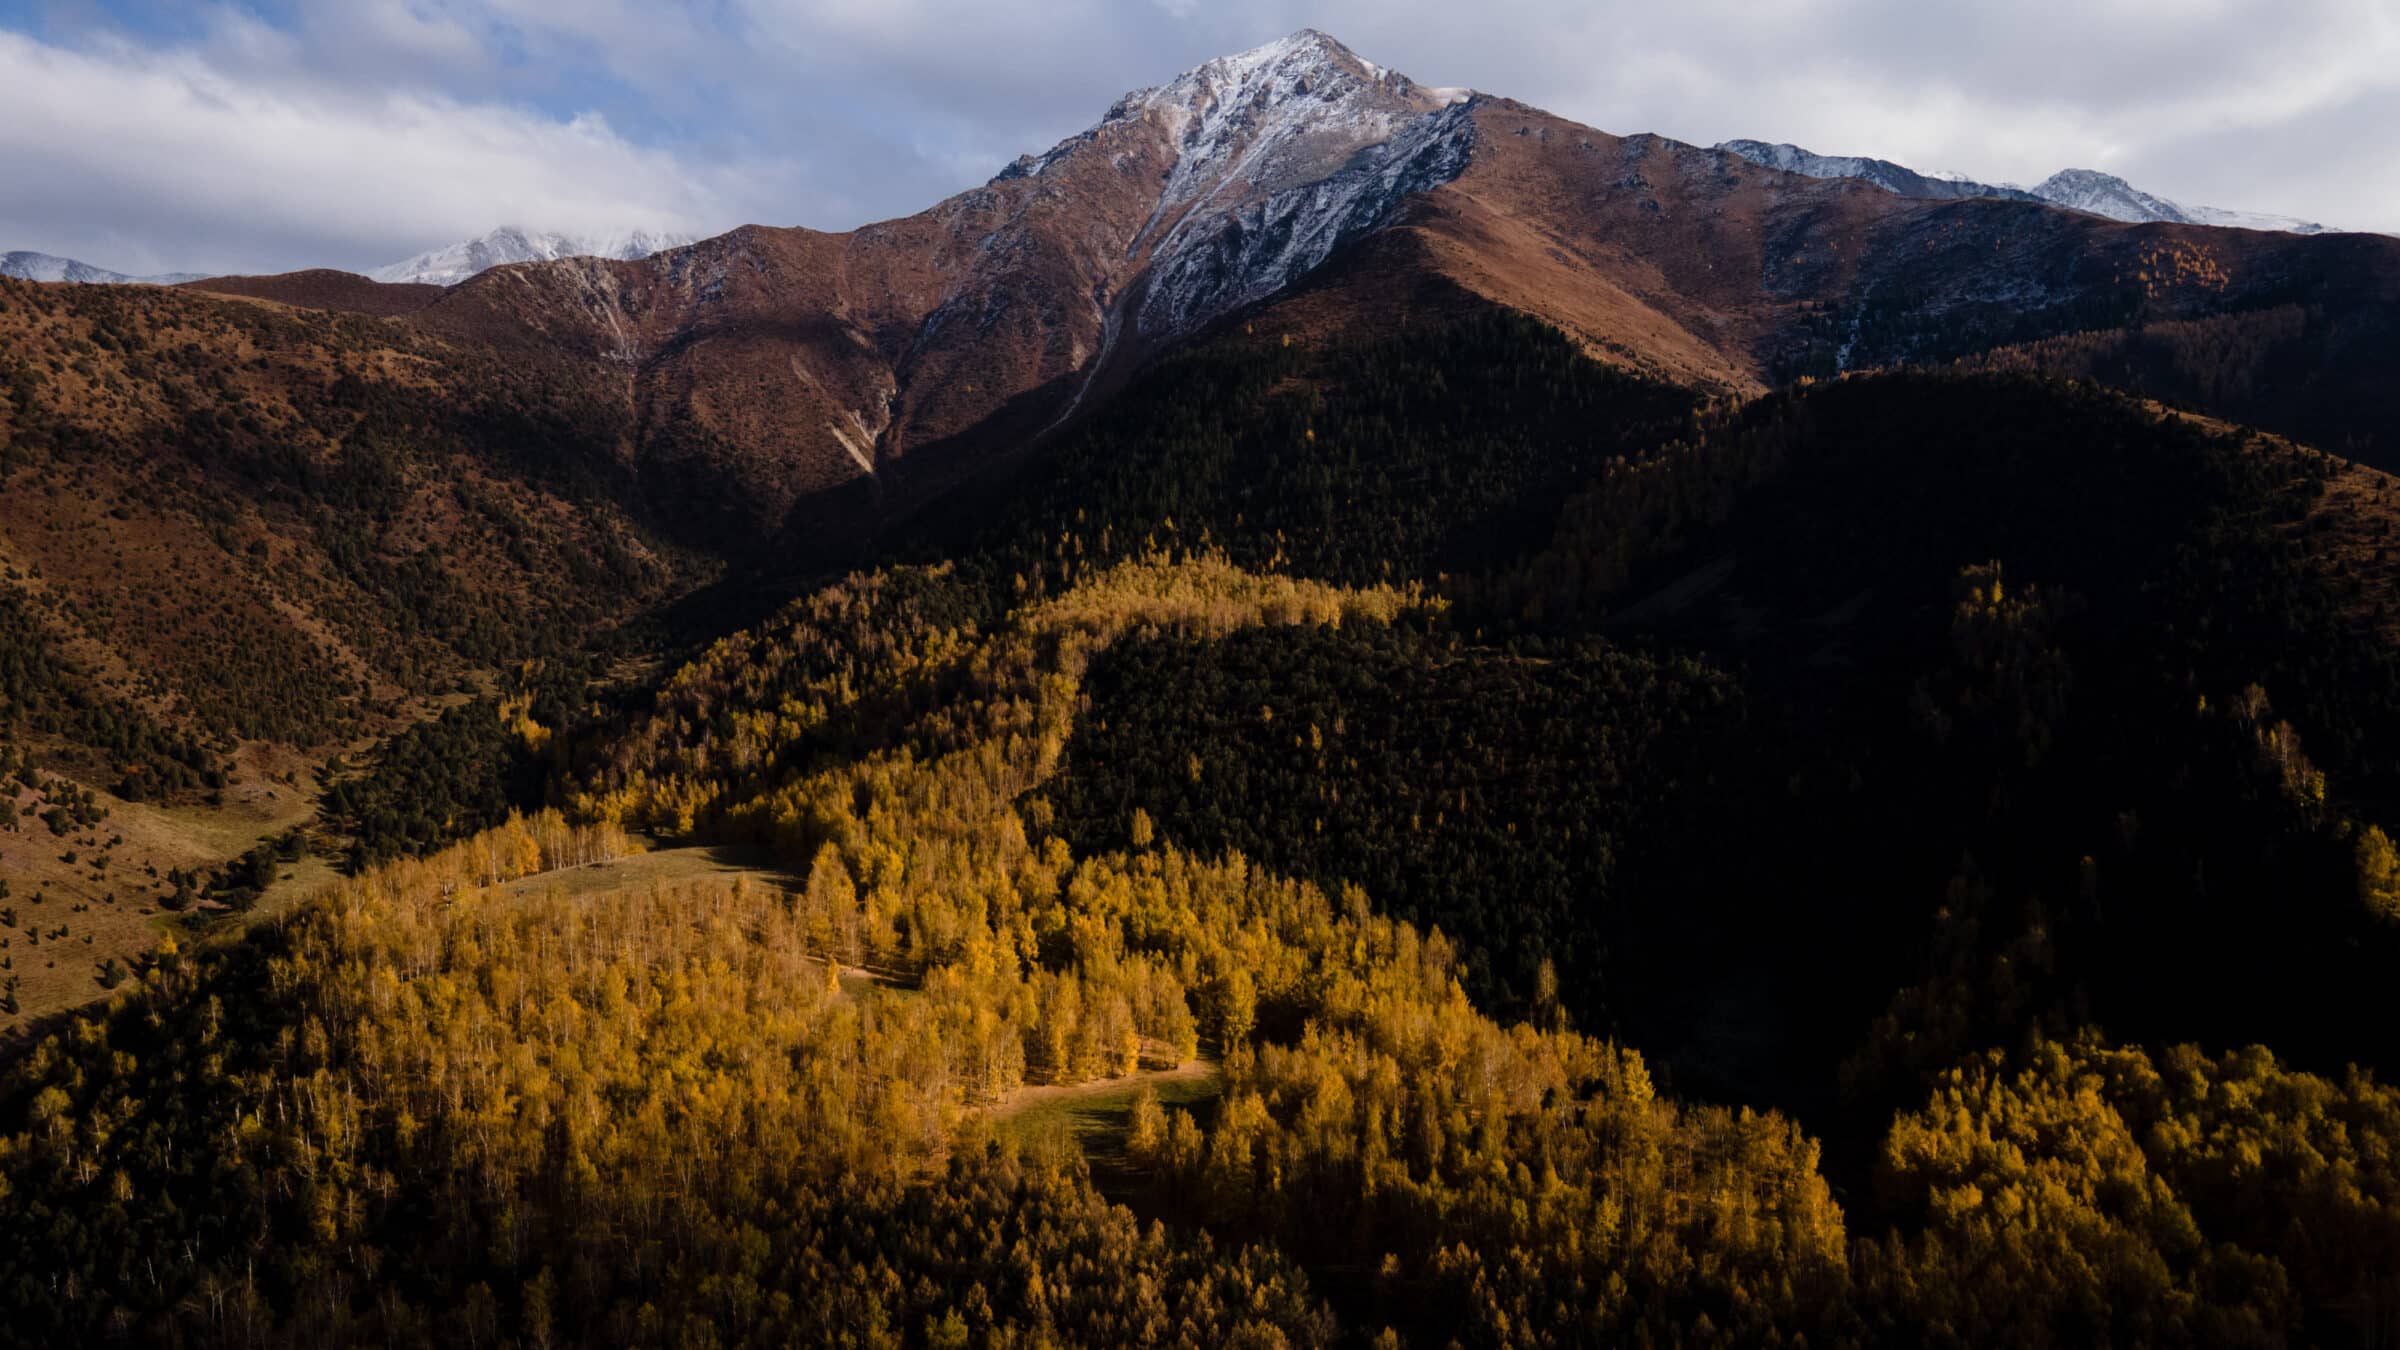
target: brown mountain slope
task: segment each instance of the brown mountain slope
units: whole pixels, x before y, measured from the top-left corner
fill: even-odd
[[[1322,286],[1269,321],[1369,331],[1397,308],[1442,294],[1432,279],[1559,324],[1599,358],[1681,384],[1741,396],[1800,375],[1965,356],[2090,330],[2155,332],[2297,309],[2326,376],[2276,384],[2234,410],[2212,384],[2195,401],[2370,454],[2390,444],[2391,398],[2370,396],[2393,342],[2400,241],[2121,224],[2030,203],[1901,199],[1858,181],[1809,179],[1655,136],[1613,137],[1507,100],[1424,89],[1311,32],[1129,95],[1089,130],[924,213],[842,234],[753,226],[636,262],[580,258],[499,268],[445,291],[318,272],[195,284],[284,303],[398,315],[409,332],[374,337],[398,350],[499,351],[509,379],[577,400],[576,417],[614,423],[559,461],[721,551],[791,553],[822,534],[857,540],[1108,397],[1128,373],[1215,321],[1281,295],[1339,256],[1341,285]],[[491,373],[458,359],[414,366],[426,408],[480,406]],[[2106,375],[2133,363],[2085,355],[2073,360]]]
[[[1664,374],[1699,377],[1744,393],[1763,387],[1774,375],[1766,358],[1800,305],[1838,292],[1856,273],[1862,241],[1878,221],[1908,208],[1897,198],[1859,186],[1764,172],[1744,174],[1731,158],[1650,136],[1612,137],[1503,99],[1477,105],[1477,151],[1465,174],[1411,205],[1396,226],[1442,241],[1428,252],[1453,278],[1489,297],[1550,319],[1616,359]]]
[[[159,462],[123,447],[183,441],[194,479],[243,509],[330,513],[355,476],[395,498],[374,508],[374,546],[333,551],[508,594],[527,567],[484,563],[457,500],[498,483],[564,482],[733,553],[789,547],[818,529],[860,537],[1106,397],[1126,373],[1217,319],[1281,295],[1335,257],[1342,263],[1263,322],[1370,332],[1413,304],[1443,304],[1447,285],[1557,323],[1603,360],[1695,387],[1743,396],[1796,375],[1980,353],[2088,330],[2209,331],[2295,311],[2327,374],[2299,381],[2201,382],[2192,401],[2278,425],[2307,408],[2316,440],[2369,450],[2388,444],[2391,398],[2365,395],[2391,348],[2400,242],[2113,223],[2026,202],[1904,200],[1857,181],[1808,179],[1654,136],[1612,137],[1509,101],[1427,90],[1306,32],[1127,97],[1091,130],[919,215],[842,234],[754,226],[637,262],[576,259],[499,268],[444,292],[321,272],[197,283],[287,304],[411,313],[381,323],[293,311],[234,319],[223,305],[152,314],[170,336],[96,343],[76,302],[23,308],[29,368],[55,366],[44,413],[118,442],[120,465],[82,474],[81,489],[148,511]],[[326,671],[394,668],[391,657],[339,657],[378,644],[365,621],[327,648]],[[85,400],[75,359],[87,344],[108,355],[110,387]],[[565,538],[592,526],[550,498],[518,503]],[[147,595],[170,595],[196,559],[162,559]],[[389,489],[378,456],[404,458],[439,445]],[[519,600],[504,600],[511,630],[533,622]],[[434,605],[417,621],[440,631],[452,607]],[[437,461],[468,486],[444,488]]]
[[[385,287],[337,272],[239,280],[240,298],[189,288],[0,284],[0,562],[41,673],[57,666],[78,693],[219,748],[253,740],[318,752],[381,731],[480,672],[589,635],[686,587],[713,567],[705,552],[674,545],[638,523],[625,472],[633,431],[603,372],[581,359],[528,350],[504,361],[388,320],[267,301],[438,295],[439,287]],[[53,727],[46,762],[74,762],[93,737]],[[90,783],[116,782],[124,760],[81,764]]]
[[[789,525],[865,533],[1108,396],[1130,371],[1225,314],[1277,295],[1338,252],[1354,256],[1343,281],[1274,321],[1368,328],[1433,276],[1562,326],[1600,359],[1682,383],[1741,396],[1803,374],[1952,358],[2089,330],[2204,322],[2296,304],[2323,318],[2315,348],[2337,372],[2305,392],[2350,400],[2326,423],[2324,399],[2281,390],[2246,409],[2265,423],[2371,451],[2390,444],[2390,402],[2364,396],[2395,345],[2387,315],[2400,285],[2400,241],[2115,223],[2034,203],[1903,199],[1858,181],[1809,179],[1655,136],[1613,137],[1509,100],[1426,90],[1306,32],[1127,97],[1090,131],[922,214],[838,235],[754,226],[636,263],[579,259],[498,269],[451,290],[411,319],[427,331],[509,347],[571,353],[601,369],[637,427],[631,467],[655,502],[733,537],[770,537]]]
[[[642,471],[712,497],[756,528],[774,528],[803,497],[919,458],[896,488],[905,503],[947,483],[941,453],[1016,445],[1066,414],[1096,377],[1162,349],[1238,303],[1270,293],[1242,268],[1224,269],[1283,194],[1303,193],[1377,152],[1400,128],[1443,114],[1447,101],[1366,63],[1319,35],[1307,35],[1204,67],[1163,88],[1130,96],[1094,129],[922,214],[840,235],[754,226],[636,263],[579,259],[498,269],[460,286],[417,318],[427,330],[500,344],[571,350],[618,373],[643,431]],[[1312,265],[1336,244],[1338,231],[1299,246]]]
[[[0,875],[60,948],[35,954],[17,933],[15,999],[0,999],[1,1029],[99,995],[169,922],[178,869],[203,878],[268,837],[311,824],[330,755],[362,750],[522,661],[579,643],[699,582],[712,564],[639,524],[616,466],[631,428],[588,364],[528,351],[507,362],[385,320],[169,288],[51,285],[0,281]],[[325,876],[326,864],[287,857],[271,866],[266,901]]]
[[[289,273],[259,276],[221,276],[182,284],[181,289],[274,301],[292,306],[388,317],[414,313],[439,299],[445,288],[433,285],[380,283],[352,273],[329,269],[311,269]]]
[[[2080,330],[2204,323],[2297,306],[2313,317],[2306,362],[2328,368],[2314,392],[2342,396],[2314,434],[2388,445],[2393,409],[2374,393],[2369,370],[2395,352],[2393,306],[2400,301],[2400,242],[2372,236],[2309,237],[2175,225],[2128,225],[2029,203],[1999,201],[1919,202],[1849,180],[1814,180],[1762,168],[1732,155],[1651,136],[1611,137],[1502,99],[1478,101],[1476,152],[1462,175],[1406,204],[1388,232],[1425,236],[1406,264],[1432,267],[1480,294],[1549,319],[1583,338],[1597,355],[1671,377],[1745,390],[1799,375],[1953,357]],[[2272,424],[2330,410],[2301,398],[2262,396],[2242,410]],[[2193,385],[2188,392],[2203,403],[2230,390]],[[2088,373],[2112,373],[2105,361],[2089,360]]]
[[[645,532],[613,497],[607,469],[629,433],[582,364],[551,359],[500,363],[383,320],[271,306],[174,289],[4,284],[0,299],[0,556],[40,582],[55,641],[120,695],[208,736],[318,747],[344,742],[464,677],[621,618],[679,585],[696,563]]]

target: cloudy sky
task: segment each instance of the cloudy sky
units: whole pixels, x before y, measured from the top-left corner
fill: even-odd
[[[709,233],[747,221],[838,228],[919,209],[1094,121],[1117,96],[1206,59],[1313,25],[1423,82],[1505,93],[1612,132],[1655,131],[1701,143],[1745,135],[2025,183],[2067,166],[2102,168],[2178,200],[2400,232],[2400,0],[1356,0],[255,0],[0,0],[0,248],[49,250],[126,271],[371,267],[505,223],[556,229],[670,228]]]

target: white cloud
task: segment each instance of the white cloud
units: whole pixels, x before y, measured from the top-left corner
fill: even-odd
[[[118,44],[78,52],[0,32],[0,165],[12,187],[0,198],[0,235],[12,246],[82,252],[92,225],[103,222],[137,251],[90,259],[117,268],[277,268],[308,265],[367,266],[510,222],[553,228],[720,228],[737,222],[747,202],[731,172],[690,167],[669,151],[633,145],[595,114],[556,119],[520,108],[407,89],[335,90],[315,81],[233,77],[197,51],[156,53]]]
[[[1510,5],[1499,23],[1484,9],[1330,0],[1328,27],[1381,60],[1437,83],[1476,83],[1613,131],[1653,130],[1703,143],[1740,135],[1795,141],[1827,153],[1872,154],[1993,179],[2033,181],[2069,165],[2112,169],[2155,191],[2192,201],[2311,215],[2400,230],[2400,168],[2387,110],[2400,88],[2400,8],[2385,0],[2059,0],[1926,4],[1919,0],[1685,0],[1675,5],[1594,5],[1532,0]],[[2238,141],[2281,145],[2281,173],[2238,161],[2225,150]]]

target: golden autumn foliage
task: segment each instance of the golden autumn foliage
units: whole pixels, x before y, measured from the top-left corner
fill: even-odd
[[[1539,1025],[1501,1023],[1468,999],[1452,941],[1231,853],[1198,856],[1153,833],[1131,852],[1079,855],[1050,829],[1042,795],[1084,710],[1081,683],[1096,655],[1132,633],[1220,636],[1257,625],[1389,624],[1427,600],[1398,588],[1347,589],[1161,557],[1118,565],[979,628],[941,622],[940,573],[855,578],[700,656],[586,782],[574,814],[517,818],[430,857],[373,868],[243,941],[158,957],[109,1007],[27,1050],[0,1091],[0,1274],[4,1340],[355,1343],[1329,1344],[1344,1334],[1480,1344],[2270,1340],[2293,1335],[2304,1300],[2381,1296],[2373,1253],[2393,1251],[2400,1099],[2361,1075],[2333,1084],[2264,1058],[2045,1044],[1949,1069],[1895,1120],[1876,1167],[1878,1224],[1854,1229],[1807,1132],[1781,1114],[1676,1102],[1633,1049],[1565,1026],[1552,991]],[[1072,1143],[1018,1144],[999,1123],[1024,1092],[1108,1081],[1211,1059],[1216,1098],[1196,1110],[1132,1088],[1107,1201]],[[676,884],[586,885],[633,850],[627,821],[768,844],[786,871]],[[1999,659],[2002,724],[2014,735],[2047,698],[2040,667]],[[2298,1197],[2308,1225],[2279,1224],[2270,1197]],[[1967,620],[2005,601],[1988,585]]]

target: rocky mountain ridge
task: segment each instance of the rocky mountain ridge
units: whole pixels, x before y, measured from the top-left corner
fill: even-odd
[[[2287,216],[2185,205],[2141,191],[2121,177],[2090,169],[2064,169],[2031,188],[1979,182],[1963,175],[1919,172],[1891,161],[1867,157],[1820,155],[1792,144],[1743,139],[1723,142],[1716,147],[1767,167],[1819,178],[1847,178],[1868,182],[1901,196],[1925,199],[1993,198],[2041,202],[2126,223],[2175,223],[2313,234],[2332,233],[2328,226]]]

